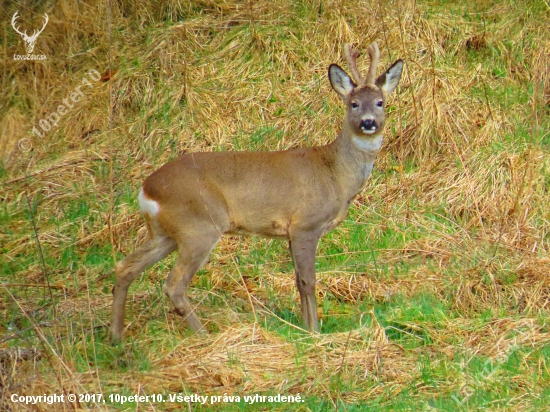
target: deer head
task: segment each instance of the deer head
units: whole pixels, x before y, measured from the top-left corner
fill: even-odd
[[[345,72],[342,68],[335,64],[329,66],[329,78],[334,89],[340,96],[346,105],[346,120],[344,126],[348,128],[349,132],[360,139],[370,138],[381,133],[383,129],[385,121],[384,105],[387,98],[397,86],[401,76],[403,65],[402,60],[398,60],[384,73],[376,79],[376,75],[380,54],[376,41],[367,48],[370,59],[370,66],[366,76],[362,76],[357,67],[357,52],[346,43],[345,48],[345,54],[354,82]]]
[[[44,13],[44,24],[40,30],[35,30],[31,36],[28,36],[25,29],[25,32],[21,32],[16,25],[16,21],[18,16],[18,11],[16,11],[12,18],[12,26],[17,33],[20,34],[25,42],[25,46],[27,54],[31,54],[34,49],[38,35],[44,30],[49,20],[48,15]]]

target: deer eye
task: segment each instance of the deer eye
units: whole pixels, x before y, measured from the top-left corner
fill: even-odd
[[[359,104],[356,102],[354,100],[351,104],[351,107],[354,108],[354,109],[359,107]]]
[[[383,102],[384,101],[380,100],[377,102],[377,106],[379,107],[383,107]]]

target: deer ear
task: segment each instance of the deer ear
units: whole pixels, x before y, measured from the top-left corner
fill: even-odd
[[[349,96],[356,86],[349,76],[341,67],[336,64],[330,64],[328,72],[330,82],[333,88],[340,96],[343,100]]]
[[[383,74],[376,79],[376,84],[383,92],[384,96],[388,96],[394,91],[398,84],[402,74],[403,64],[403,60],[399,59]]]

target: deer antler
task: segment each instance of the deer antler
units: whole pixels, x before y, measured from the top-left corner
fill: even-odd
[[[15,24],[18,17],[18,11],[16,11],[12,18],[12,26],[16,32],[22,36],[26,39],[33,40],[37,38],[40,33],[44,30],[49,20],[49,18],[47,14],[45,12],[44,17],[45,20],[43,26],[40,30],[34,30],[33,34],[30,36],[28,35],[26,29],[25,32],[21,32]]]
[[[366,77],[366,84],[374,85],[375,83],[377,68],[380,56],[380,52],[377,43],[373,42],[368,48],[368,52],[370,57],[370,65],[369,70]]]
[[[26,31],[23,33],[16,27],[15,23],[17,19],[18,15],[18,11],[16,11],[12,18],[12,22],[11,20],[12,26],[16,32],[22,36],[27,36]]]
[[[45,28],[49,20],[48,14],[44,13],[44,18],[45,20],[43,26],[40,30],[35,30],[35,32],[32,37],[37,37]]]
[[[380,56],[380,53],[376,41],[368,47],[368,51],[370,59],[371,60],[369,70],[366,77],[362,77],[357,67],[357,58],[358,54],[356,50],[351,47],[347,42],[344,47],[345,55],[352,75],[354,79],[358,86],[365,85],[374,85],[376,76],[377,68]]]
[[[356,50],[351,47],[349,43],[345,43],[344,50],[345,54],[352,76],[354,80],[358,86],[365,84],[365,79],[361,76],[359,71],[357,68],[357,64],[356,60],[358,55]]]

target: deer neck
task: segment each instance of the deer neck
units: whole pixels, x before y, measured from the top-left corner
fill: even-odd
[[[374,135],[358,135],[352,131],[345,121],[342,130],[336,140],[332,143],[336,156],[342,186],[347,188],[346,192],[350,198],[358,194],[364,186],[368,177],[370,176],[377,154],[381,146],[383,137],[382,130]]]

